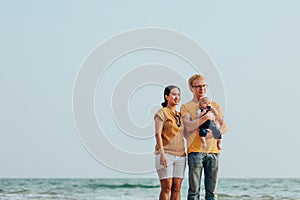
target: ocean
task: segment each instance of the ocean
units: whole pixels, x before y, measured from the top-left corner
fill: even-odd
[[[0,179],[0,200],[34,200],[39,199],[64,200],[154,200],[158,199],[160,188],[158,179]],[[300,179],[236,179],[220,178],[218,184],[218,199],[221,200],[300,200]],[[186,199],[187,191],[187,179],[184,179],[181,192],[181,199]],[[201,199],[204,199],[203,195],[204,191],[202,186]]]

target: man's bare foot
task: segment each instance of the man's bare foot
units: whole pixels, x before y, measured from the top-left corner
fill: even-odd
[[[207,148],[206,142],[205,142],[203,143],[202,144],[202,148]]]
[[[218,150],[222,150],[221,146],[222,145],[218,144],[217,145]]]

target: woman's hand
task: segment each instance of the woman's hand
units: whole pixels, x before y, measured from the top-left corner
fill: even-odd
[[[164,166],[166,169],[167,167],[167,159],[165,154],[166,153],[162,151],[161,153],[160,151],[160,164]]]

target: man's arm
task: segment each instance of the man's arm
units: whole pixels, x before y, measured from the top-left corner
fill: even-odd
[[[226,131],[227,133],[228,127],[227,129],[227,125],[224,119],[224,117],[217,117],[216,119],[219,123],[221,125],[220,128],[221,133],[224,134]]]
[[[227,125],[226,123],[220,107],[218,104],[214,105],[218,107],[217,108],[213,107],[212,106],[211,110],[214,114],[217,117],[215,118],[216,120],[220,125],[220,130],[223,135],[228,130]]]
[[[183,120],[185,128],[185,132],[188,134],[192,133],[196,130],[197,130],[199,126],[203,124],[205,121],[210,120],[214,120],[215,118],[215,116],[210,112],[209,112],[205,115],[200,117],[200,118],[193,120],[192,120],[190,115],[188,114],[187,114],[183,116]]]

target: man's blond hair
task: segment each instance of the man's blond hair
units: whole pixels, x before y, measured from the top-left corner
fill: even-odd
[[[198,74],[194,74],[196,75],[191,76],[188,81],[189,86],[192,87],[192,85],[193,81],[199,79],[200,80],[204,80],[205,81],[206,80],[204,76]]]

